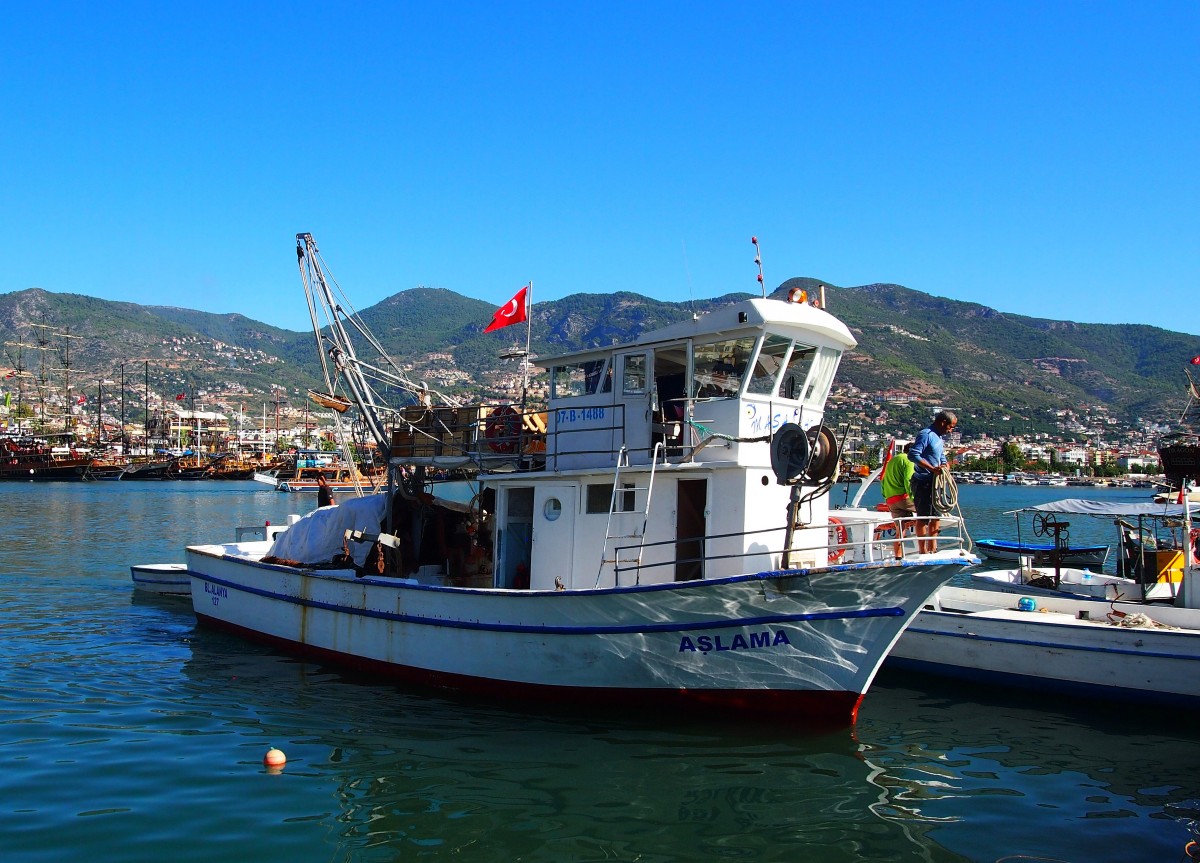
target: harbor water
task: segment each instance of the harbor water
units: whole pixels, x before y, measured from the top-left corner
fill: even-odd
[[[813,737],[783,725],[690,716],[548,710],[541,705],[487,704],[347,676],[196,625],[188,602],[133,594],[129,564],[182,561],[185,544],[233,540],[236,527],[282,521],[316,502],[251,483],[94,483],[0,484],[5,541],[0,548],[0,853],[5,863],[243,860],[288,863],[403,860],[516,861],[1000,861],[1177,861],[1200,829],[1200,730],[1195,715],[978,688],[884,671],[866,698],[855,729]],[[1144,500],[1147,491],[965,486],[959,496],[973,536],[1013,537],[1011,508],[1069,495]],[[1071,525],[1072,542],[1112,541],[1111,524]],[[288,764],[276,772],[262,765],[270,747],[284,750]]]

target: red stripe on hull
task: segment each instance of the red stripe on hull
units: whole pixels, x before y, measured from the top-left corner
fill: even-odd
[[[601,705],[605,707],[647,706],[709,716],[720,714],[736,714],[741,718],[768,719],[776,723],[785,721],[815,732],[849,727],[855,723],[863,695],[849,691],[737,689],[720,690],[593,688],[543,685],[490,679],[422,669],[351,655],[281,638],[197,613],[200,623],[261,643],[265,643],[304,657],[402,683],[433,689],[451,690],[503,701],[537,701],[563,705]]]

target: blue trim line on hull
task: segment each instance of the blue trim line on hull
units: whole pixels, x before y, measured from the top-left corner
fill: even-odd
[[[703,580],[705,585],[760,581],[768,582],[788,578],[806,578],[823,573],[918,567],[945,566],[961,568],[979,564],[979,559],[949,558],[932,562],[911,560],[898,561],[885,566],[871,561],[836,565],[820,568],[784,570],[770,570]],[[572,594],[578,596],[621,593],[638,593],[679,590],[687,582],[622,585],[609,588],[591,588],[573,589]],[[241,565],[271,571],[313,576],[321,571],[309,567],[270,563],[199,551],[204,556],[220,560],[234,559]],[[355,580],[364,584],[394,587],[395,583],[391,580],[365,576]],[[445,591],[446,587],[424,584],[404,584],[404,589],[419,591]],[[455,593],[490,593],[491,589],[454,588]],[[532,595],[553,595],[555,590],[531,591]],[[200,576],[197,572],[189,570],[189,574]]]
[[[1025,639],[998,637],[959,632],[955,633],[925,628],[913,623],[906,632],[938,637],[959,638],[979,642],[986,642],[1017,645],[1064,651],[1072,651],[1090,654],[1106,654],[1127,655],[1151,658],[1160,658],[1196,662],[1195,657],[1183,654],[1089,646],[1085,645],[1076,646],[1059,642],[1048,642]]]
[[[340,612],[347,614],[421,625],[459,629],[505,632],[523,632],[553,634],[619,634],[661,632],[684,632],[693,630],[716,629],[811,621],[904,616],[904,609],[897,607],[777,615],[731,620],[696,621],[672,623],[582,627],[535,625],[521,625],[451,620],[352,607],[290,596],[210,576],[196,575],[204,581],[230,589],[300,606]]]

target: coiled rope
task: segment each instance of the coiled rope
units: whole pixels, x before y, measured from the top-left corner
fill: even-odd
[[[934,512],[940,515],[955,514],[958,518],[965,551],[970,552],[973,546],[959,502],[957,485],[952,474],[947,468],[935,474],[932,492],[932,503]]]

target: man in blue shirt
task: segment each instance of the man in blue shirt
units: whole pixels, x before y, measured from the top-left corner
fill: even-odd
[[[940,525],[933,504],[933,490],[935,477],[948,468],[944,450],[943,438],[957,426],[957,415],[951,411],[943,410],[937,414],[930,426],[919,432],[907,456],[915,464],[911,483],[918,520],[916,527],[918,539],[918,552],[931,553],[936,550],[936,538],[940,531]]]

